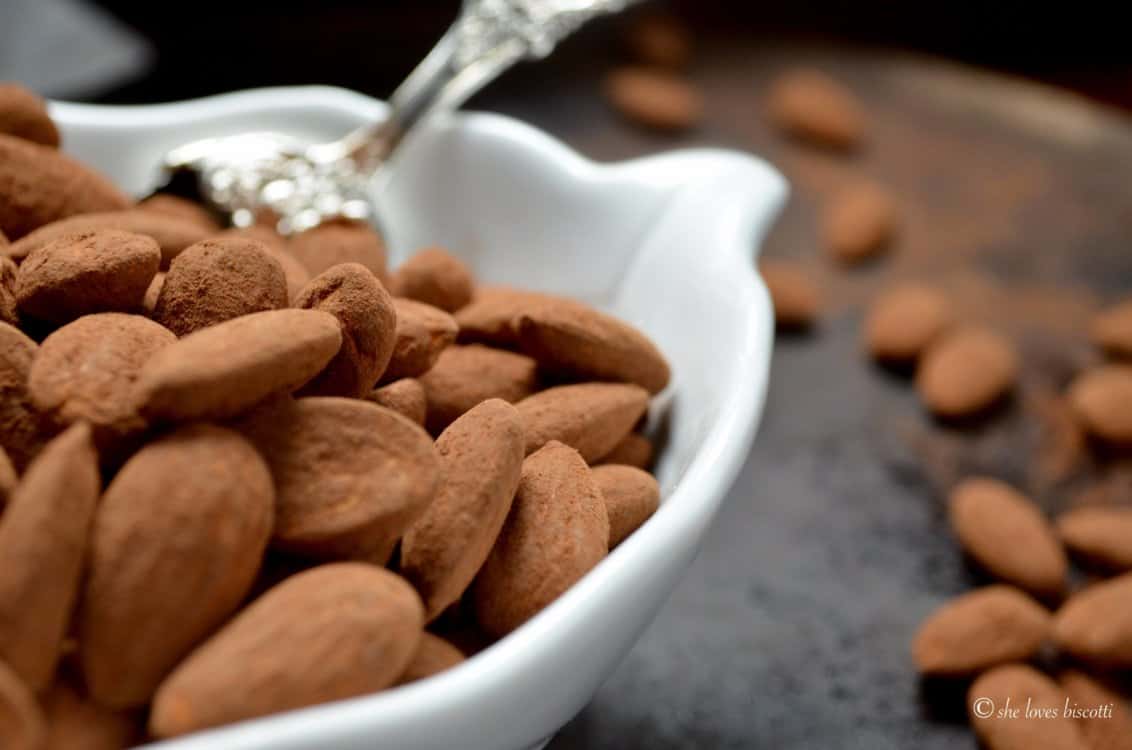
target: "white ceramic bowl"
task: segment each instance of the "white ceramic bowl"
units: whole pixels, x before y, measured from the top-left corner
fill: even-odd
[[[502,116],[467,113],[430,126],[405,145],[380,196],[394,263],[424,245],[441,244],[468,260],[481,279],[580,296],[606,307],[650,333],[671,361],[675,374],[667,441],[657,467],[664,500],[655,516],[569,592],[513,634],[451,672],[396,690],[241,724],[159,744],[169,750],[289,750],[387,748],[394,750],[518,750],[540,745],[582,708],[647,626],[695,554],[705,530],[746,458],[762,407],[772,340],[772,307],[751,259],[787,194],[784,181],[771,167],[749,156],[717,150],[689,150],[613,165],[592,164],[537,130]],[[141,107],[102,107],[56,103],[50,109],[63,131],[66,149],[139,195],[148,191],[161,155],[173,146],[206,136],[260,129],[282,129],[315,139],[330,139],[385,114],[384,104],[346,90],[315,87],[250,91],[184,103]]]

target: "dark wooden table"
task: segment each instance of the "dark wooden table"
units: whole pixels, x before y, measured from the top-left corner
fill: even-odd
[[[987,472],[1016,482],[1053,512],[1101,480],[1114,501],[1127,500],[1130,473],[1118,457],[1096,458],[1073,426],[1058,395],[1071,375],[1096,357],[1081,335],[1088,317],[1101,302],[1132,291],[1132,126],[1122,117],[1071,95],[925,58],[816,47],[750,45],[739,41],[706,45],[691,75],[707,97],[708,119],[697,132],[677,139],[641,133],[623,124],[600,99],[598,82],[606,63],[577,49],[560,60],[522,71],[476,104],[525,118],[600,161],[691,145],[727,146],[762,154],[788,175],[796,192],[764,252],[803,259],[827,290],[828,312],[812,336],[781,339],[776,347],[768,405],[757,444],[700,556],[660,616],[588,708],[551,743],[552,750],[663,750],[667,748],[955,748],[975,745],[963,722],[962,690],[925,691],[910,666],[909,641],[919,621],[941,601],[980,582],[950,539],[941,510],[942,492],[964,473]],[[987,419],[964,425],[939,425],[924,416],[906,378],[877,370],[859,352],[859,325],[863,303],[878,289],[902,277],[928,280],[950,291],[966,318],[993,323],[1016,339],[1028,367],[1014,400]],[[832,71],[858,91],[872,113],[871,144],[859,157],[844,160],[785,143],[763,123],[761,95],[772,75],[787,66],[812,63]],[[814,217],[830,191],[864,174],[893,188],[904,206],[900,240],[891,258],[853,272],[837,269],[821,255]]]

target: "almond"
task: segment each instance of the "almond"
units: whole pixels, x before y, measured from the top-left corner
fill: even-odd
[[[195,419],[226,418],[240,414],[273,395],[292,392],[321,371],[337,352],[341,343],[340,324],[335,317],[322,311],[285,309],[263,312],[234,319],[190,335],[167,347],[146,362],[139,376],[137,385],[142,414],[155,418],[190,421]]]
[[[519,414],[513,406],[499,399],[491,399],[479,404],[453,422],[436,441],[444,478],[434,500],[406,532],[402,541],[400,572],[415,586],[425,604],[426,620],[433,620],[462,596],[482,566],[497,539],[514,499],[525,454],[525,443]]]
[[[632,466],[646,471],[652,466],[655,450],[652,441],[648,438],[638,433],[630,433],[597,463],[604,465],[609,464],[618,464]]]
[[[560,441],[579,451],[588,464],[600,460],[617,446],[632,429],[648,407],[648,393],[637,385],[612,383],[584,383],[551,388],[526,398],[517,405],[525,430],[528,454],[532,453],[550,441]]]
[[[513,324],[519,315],[537,307],[562,301],[566,298],[500,286],[477,288],[473,301],[456,312],[454,316],[459,328],[459,342],[464,343],[482,343],[490,345],[511,348],[518,345],[518,336]]]
[[[1064,591],[1068,565],[1065,554],[1051,526],[1036,505],[1009,486],[995,479],[979,477],[964,480],[953,489],[948,501],[950,523],[964,550],[989,573],[999,579],[1042,597],[1055,596]]]
[[[235,610],[252,585],[273,527],[274,493],[268,468],[252,446],[235,431],[200,424],[184,427],[145,446],[124,465],[105,492],[96,515],[83,600],[78,614],[80,655],[84,679],[94,698],[105,707],[122,708],[145,704],[163,679],[193,647],[219,627]]]
[[[398,686],[421,680],[435,675],[457,666],[465,660],[464,654],[457,648],[446,640],[425,631],[422,635],[418,648],[409,664],[396,682]]]
[[[659,506],[659,486],[655,478],[647,472],[631,466],[611,464],[594,467],[592,471],[593,478],[602,495],[608,515],[610,527],[609,548],[614,548],[635,531],[656,512]]]
[[[383,284],[387,279],[386,252],[383,240],[370,226],[359,222],[343,221],[330,221],[292,237],[287,248],[307,270],[311,276],[320,274],[331,267],[343,263],[357,263],[367,267]]]
[[[1054,625],[1054,637],[1058,645],[1071,655],[1101,667],[1126,669],[1132,667],[1132,572],[1088,587],[1072,596],[1056,613]]]
[[[280,264],[286,281],[289,302],[293,305],[298,296],[311,280],[312,275],[305,266],[288,248],[286,240],[272,229],[263,225],[254,225],[249,227],[229,229],[211,236],[209,239],[239,238],[259,240],[263,245],[262,249]]]
[[[898,223],[898,212],[896,202],[888,190],[881,186],[870,182],[859,182],[844,189],[834,196],[825,211],[823,219],[823,232],[828,250],[836,260],[850,265],[876,256],[888,249],[896,232]]]
[[[605,380],[638,384],[653,394],[663,390],[670,380],[670,369],[663,355],[649,339],[633,326],[581,303],[563,301],[535,307],[519,315],[514,322],[522,351],[535,359],[542,369],[581,380]]]
[[[476,581],[474,592],[475,611],[480,627],[498,638],[510,633],[551,603],[597,565],[608,553],[609,521],[601,495],[583,458],[573,449],[557,441],[551,441],[524,461],[518,490],[504,527]]]
[[[269,461],[277,492],[277,512],[274,540],[275,546],[315,557],[354,557],[377,551],[387,555],[393,545],[434,499],[440,480],[440,464],[430,438],[421,428],[396,413],[368,402],[341,398],[314,397],[285,402],[250,416],[240,425]]]
[[[79,588],[95,508],[101,488],[97,456],[92,444],[90,428],[79,423],[48,444],[26,471],[0,521],[0,660],[8,664],[36,693],[51,683]]]
[[[0,446],[0,512],[1,514],[18,482],[18,475],[5,450]]]
[[[958,597],[942,605],[921,624],[913,644],[913,656],[918,672],[929,675],[956,676],[972,675],[1001,664],[1028,660],[1036,655],[1051,633],[1053,616],[1036,601],[1017,589],[1004,585],[991,585]]]
[[[474,279],[468,266],[443,248],[428,248],[417,253],[400,266],[390,279],[391,287],[397,296],[412,299],[452,313],[467,305],[473,299]]]
[[[24,257],[19,252],[20,239],[39,227],[76,214],[126,209],[131,200],[104,177],[55,149],[0,133],[0,228],[14,243],[8,250],[16,258]]]
[[[978,737],[987,750],[1088,750],[1076,724],[1061,717],[1066,697],[1053,680],[1030,666],[1010,664],[997,667],[979,677],[971,685],[967,694],[967,702],[971,723]]]
[[[1095,316],[1090,326],[1090,336],[1095,345],[1111,355],[1121,357],[1132,357],[1132,298],[1108,308]]]
[[[5,323],[0,322],[0,447],[4,448],[17,469],[22,470],[42,445],[44,437],[43,427],[28,395],[27,384],[32,364],[38,348],[34,342],[19,330]]]
[[[925,353],[917,373],[916,386],[921,399],[932,412],[941,417],[955,418],[973,415],[985,410],[997,402],[1014,387],[1018,375],[1019,365],[1018,356],[1012,344],[1000,335],[985,329],[965,328],[946,334],[930,346]]]
[[[850,150],[860,147],[865,138],[866,120],[862,105],[848,88],[818,70],[798,69],[782,74],[772,85],[769,96],[769,116],[774,125],[789,135],[812,144],[839,150]]]
[[[0,322],[15,326],[19,326],[19,316],[15,290],[18,267],[10,258],[0,255]],[[3,243],[0,243],[0,252],[3,252]]]
[[[414,590],[399,577],[383,569],[363,563],[340,563],[320,566],[289,578],[263,595],[182,663],[160,688],[153,705],[149,729],[159,739],[232,722],[379,691],[393,684],[413,659],[421,638],[424,611]]]
[[[385,383],[407,377],[418,377],[432,368],[443,350],[455,341],[458,328],[452,317],[438,308],[408,299],[394,298],[397,324],[394,351],[380,382]]]
[[[1057,531],[1065,545],[1071,552],[1093,564],[1112,571],[1122,572],[1132,570],[1132,509],[1121,507],[1081,507],[1062,514],[1057,520]]]
[[[156,194],[142,201],[135,207],[139,210],[148,211],[194,223],[210,232],[220,232],[221,228],[213,214],[203,206],[187,199],[171,194]]]
[[[775,259],[767,259],[759,262],[759,270],[770,296],[777,327],[787,330],[800,330],[808,328],[819,318],[822,305],[821,294],[813,277],[801,264],[791,260]]]
[[[302,389],[301,395],[322,395],[361,398],[370,392],[389,363],[396,341],[396,313],[391,297],[372,272],[360,264],[348,263],[331,267],[310,282],[295,300],[295,307],[320,310],[333,314],[340,322],[342,329],[342,346],[325,369]]]
[[[0,660],[0,746],[7,750],[41,750],[44,745],[47,729],[45,719],[33,693],[4,662]]]
[[[390,409],[423,427],[425,425],[427,410],[427,399],[424,387],[418,380],[411,378],[402,378],[372,391],[367,398],[380,406]]]
[[[162,289],[164,284],[165,272],[158,272],[154,276],[146,290],[143,300],[142,305],[143,310],[147,316],[152,317],[154,311]]]
[[[1058,675],[1058,681],[1070,702],[1069,710],[1076,714],[1073,718],[1085,740],[1085,746],[1091,750],[1132,750],[1132,713],[1124,696],[1096,679],[1078,670],[1068,670]],[[1087,715],[1101,708],[1100,715]],[[1106,707],[1111,713],[1102,712]]]
[[[153,314],[154,319],[180,336],[245,315],[288,307],[286,280],[281,265],[269,255],[264,244],[250,239],[226,238],[205,240],[190,246],[175,258],[166,275]]]
[[[42,97],[15,83],[0,83],[0,133],[12,136],[57,149],[60,144],[60,135],[56,126],[48,114],[46,104]]]
[[[206,238],[209,232],[197,224],[166,215],[134,208],[126,210],[102,211],[77,215],[56,220],[37,229],[12,244],[8,252],[17,262],[25,258],[35,249],[66,236],[105,230],[117,230],[150,237],[159,244],[162,254],[161,268],[167,268],[173,258],[187,247]]]
[[[28,380],[28,392],[36,409],[61,426],[86,420],[94,429],[99,446],[110,447],[120,440],[143,430],[147,424],[139,414],[135,385],[144,364],[156,353],[176,341],[176,337],[160,325],[140,316],[111,313],[84,316],[58,329],[44,340],[33,361]]]
[[[1106,365],[1086,372],[1075,379],[1069,389],[1069,401],[1078,418],[1089,432],[1103,440],[1120,443],[1132,442],[1132,365]]]
[[[702,96],[689,80],[673,73],[644,67],[625,67],[610,72],[606,77],[603,90],[607,100],[625,119],[637,125],[658,131],[675,132],[687,130],[699,125],[704,115],[704,105]]]
[[[481,402],[495,397],[513,404],[534,393],[538,387],[537,364],[529,357],[480,345],[451,346],[442,352],[433,367],[420,378],[427,400],[427,428],[433,434],[438,434],[459,417]]]
[[[69,679],[62,678],[57,680],[43,698],[42,703],[48,727],[44,750],[118,750],[132,746],[137,738],[138,728],[132,716],[122,712],[116,712],[97,705],[81,692]]]
[[[64,323],[84,315],[102,312],[132,312],[141,308],[147,288],[158,270],[161,253],[156,241],[149,237],[115,230],[100,230],[65,236],[41,246],[27,256],[19,268],[14,291],[21,311],[33,317],[57,323]]]
[[[892,288],[882,293],[871,306],[864,325],[864,341],[867,351],[876,359],[883,362],[909,362],[917,360],[928,347],[943,334],[953,321],[953,313],[947,299],[938,291],[920,284],[910,283]]]

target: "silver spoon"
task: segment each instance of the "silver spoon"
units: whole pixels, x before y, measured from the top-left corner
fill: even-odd
[[[278,217],[277,229],[285,235],[303,231],[335,216],[376,222],[370,187],[377,174],[412,127],[436,113],[454,110],[488,83],[521,60],[546,58],[559,42],[592,18],[616,12],[639,0],[464,0],[462,13],[429,54],[391,96],[389,116],[382,122],[366,125],[333,142],[310,144],[278,132],[252,132],[194,141],[170,151],[163,162],[168,179],[189,173],[201,198],[238,226],[249,226],[266,213]]]

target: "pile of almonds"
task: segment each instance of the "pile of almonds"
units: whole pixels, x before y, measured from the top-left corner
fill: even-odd
[[[109,749],[381,690],[433,675],[520,626],[578,581],[657,510],[652,442],[638,431],[651,400],[671,378],[664,356],[640,331],[583,303],[547,294],[478,284],[463,262],[441,249],[423,250],[390,272],[381,239],[369,226],[335,221],[286,240],[266,226],[222,231],[201,207],[166,195],[135,204],[99,174],[58,152],[59,134],[36,96],[10,84],[0,87],[0,627],[0,746],[6,750]]]

